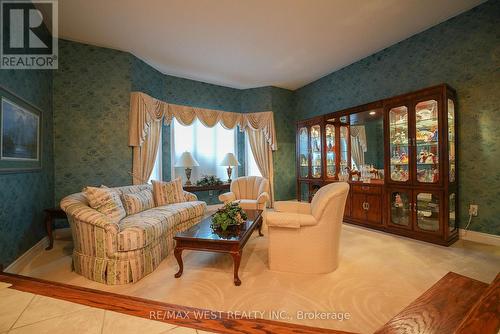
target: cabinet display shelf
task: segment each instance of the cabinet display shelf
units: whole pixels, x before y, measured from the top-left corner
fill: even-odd
[[[347,179],[350,187],[344,213],[345,222],[425,241],[447,246],[458,240],[458,217],[455,213],[458,206],[458,182],[456,170],[459,162],[456,134],[456,92],[445,84],[408,93],[297,122],[297,200],[310,202],[317,190],[325,185]],[[357,176],[362,169],[365,177],[369,169],[373,176],[381,176],[368,182],[354,181],[353,176]],[[378,116],[381,123],[373,123]]]

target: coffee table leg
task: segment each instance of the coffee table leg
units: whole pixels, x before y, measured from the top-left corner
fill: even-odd
[[[240,286],[241,285],[241,281],[238,276],[239,269],[242,252],[240,251],[236,253],[231,253],[232,257],[233,257],[234,267],[234,283],[236,286]]]
[[[175,248],[174,251],[174,255],[177,260],[179,267],[179,271],[175,274],[175,278],[179,278],[181,276],[183,272],[183,268],[182,253],[183,249],[181,248]]]

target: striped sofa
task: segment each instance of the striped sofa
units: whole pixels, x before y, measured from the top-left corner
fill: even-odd
[[[73,261],[74,270],[79,274],[87,278],[98,282],[112,285],[136,282],[153,271],[172,250],[174,246],[173,236],[178,232],[185,230],[199,222],[203,216],[206,209],[205,202],[198,201],[196,195],[184,191],[185,202],[156,207],[125,217],[117,223],[110,222],[106,216],[90,207],[83,193],[78,193],[67,196],[60,203],[62,209],[67,214],[72,232],[74,242]],[[133,193],[146,189],[152,185],[138,185],[112,188],[120,194]]]

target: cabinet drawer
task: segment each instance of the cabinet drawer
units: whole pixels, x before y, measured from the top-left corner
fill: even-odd
[[[378,186],[368,185],[364,184],[362,185],[352,185],[352,191],[355,192],[367,194],[382,194],[382,187]]]

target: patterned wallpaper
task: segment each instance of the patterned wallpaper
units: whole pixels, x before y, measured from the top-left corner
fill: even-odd
[[[45,234],[43,209],[54,206],[53,198],[54,194],[53,146],[52,103],[52,73],[48,71],[21,70],[17,71],[9,70],[0,70],[0,85],[42,110],[42,171],[23,173],[0,174],[0,264],[7,266],[41,239]]]
[[[85,185],[101,185],[116,186],[130,184],[131,180],[132,153],[128,145],[128,118],[131,83],[130,64],[132,55],[122,52],[68,41],[59,40],[59,69],[54,72],[54,133],[55,147],[54,151],[55,169],[55,199],[57,203],[66,195],[80,191]]]
[[[468,204],[473,201],[479,205],[479,216],[474,218],[470,228],[476,231],[500,235],[497,203],[500,196],[500,174],[498,162],[500,158],[500,64],[500,1],[489,1],[473,9],[421,33],[324,77],[296,91],[296,112],[299,119],[307,118],[445,82],[456,89],[458,97],[458,112],[459,124],[458,133],[460,162],[458,168],[460,180],[460,221],[462,226],[468,221]]]

